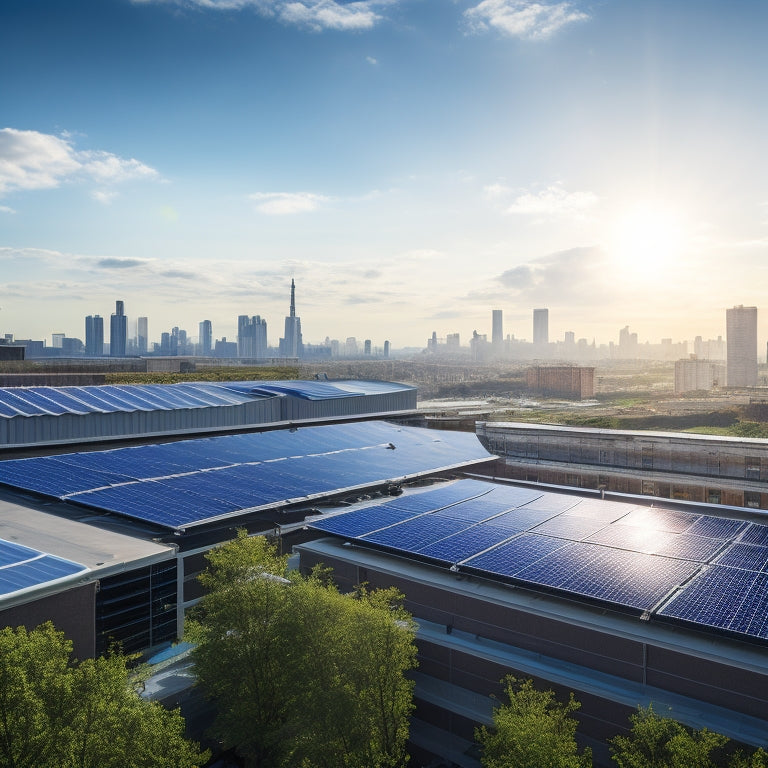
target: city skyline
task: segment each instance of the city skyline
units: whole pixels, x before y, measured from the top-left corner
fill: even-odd
[[[724,337],[726,308],[761,305],[768,252],[768,194],[759,165],[768,124],[768,105],[759,96],[768,59],[764,44],[768,7],[753,2],[711,3],[530,2],[526,0],[461,0],[435,8],[410,0],[368,0],[347,4],[331,0],[77,0],[71,2],[8,0],[0,11],[0,65],[7,74],[0,117],[0,330],[23,339],[83,334],[83,317],[97,314],[107,319],[116,296],[125,301],[130,318],[150,317],[150,329],[189,328],[209,318],[217,334],[234,337],[238,315],[266,317],[277,338],[290,278],[301,286],[301,325],[307,344],[330,338],[390,339],[394,348],[422,346],[432,333],[491,333],[490,307],[503,310],[505,330],[528,339],[532,307],[550,308],[549,339],[561,339],[566,331],[607,344],[627,322],[643,339]],[[768,338],[768,318],[758,315],[758,347]]]

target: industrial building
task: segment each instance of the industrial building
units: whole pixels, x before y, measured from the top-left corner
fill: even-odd
[[[241,429],[284,427],[290,424],[401,415],[416,409],[416,388],[408,385],[378,381],[301,381],[193,382],[169,385],[138,385],[7,387],[0,388],[0,450],[162,436],[230,431]]]
[[[526,370],[526,388],[531,391],[546,395],[578,399],[585,399],[592,398],[595,393],[594,376],[595,368],[565,365],[561,366],[548,365],[550,366],[534,366]]]
[[[704,359],[698,359],[694,358],[676,361],[674,375],[674,391],[676,395],[694,391],[709,391],[718,387],[724,387],[726,380],[726,365],[721,362],[715,362]]]
[[[765,440],[680,433],[612,430],[537,424],[477,422],[477,434],[489,450],[505,460],[493,468],[497,476],[521,481],[577,488],[584,488],[670,499],[753,508],[768,509],[768,448]]]
[[[196,575],[205,567],[204,554],[214,545],[233,538],[238,527],[254,533],[279,533],[282,526],[299,522],[325,504],[390,492],[406,483],[464,468],[493,459],[473,434],[437,432],[376,421],[368,421],[201,438],[104,450],[12,459],[0,462],[0,626],[23,624],[32,627],[50,618],[73,639],[78,657],[103,653],[117,640],[126,652],[145,652],[181,636],[184,611],[201,595]]]
[[[610,500],[464,479],[313,520],[311,527],[330,537],[299,544],[302,570],[321,562],[332,569],[343,589],[365,581],[373,587],[395,586],[402,591],[418,625],[419,666],[416,675],[416,709],[411,740],[427,749],[440,743],[444,757],[465,768],[478,765],[472,742],[477,723],[491,723],[492,695],[500,692],[499,681],[508,673],[533,679],[566,697],[571,690],[583,705],[578,714],[580,735],[595,747],[596,764],[606,764],[605,740],[628,729],[628,715],[648,704],[692,727],[712,730],[749,745],[768,745],[768,526],[764,515],[740,511]]]

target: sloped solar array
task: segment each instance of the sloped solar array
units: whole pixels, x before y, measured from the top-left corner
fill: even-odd
[[[11,542],[0,540],[0,596],[37,586],[81,573],[85,573],[88,569],[84,566],[52,555]]]
[[[315,529],[390,550],[536,588],[605,603],[640,612],[647,612],[768,640],[768,526],[707,515],[516,488],[478,481],[463,480],[433,489],[415,492],[396,499],[312,522]]]
[[[492,458],[473,434],[445,432],[393,425],[381,421],[215,437],[114,450],[0,461],[0,483],[178,530],[251,510],[335,494],[348,489],[411,478]]]
[[[24,387],[0,388],[0,417],[7,418],[29,416],[123,412],[167,410],[236,405],[251,402],[257,397],[264,397],[271,393],[236,391],[220,384],[197,382],[168,385],[116,385],[53,387]]]
[[[270,381],[230,382],[225,385],[232,390],[251,394],[272,395],[287,395],[306,400],[325,400],[383,394],[413,390],[412,386],[393,382],[344,380],[339,381],[296,380],[292,381]]]

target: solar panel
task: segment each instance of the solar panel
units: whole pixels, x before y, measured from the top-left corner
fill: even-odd
[[[622,520],[623,524],[634,525],[674,533],[681,533],[686,531],[702,516],[676,510],[652,507],[636,507],[627,517]]]
[[[439,540],[431,544],[422,546],[416,550],[420,555],[450,563],[457,563],[471,558],[480,553],[505,541],[516,534],[505,529],[496,528],[486,525],[473,526],[457,533]]]
[[[422,515],[374,532],[362,536],[363,541],[406,551],[414,551],[467,528],[467,524],[461,521],[439,518],[432,515]]]
[[[491,458],[474,435],[461,433],[437,433],[424,429],[395,426],[382,421],[218,437],[85,453],[4,461],[0,462],[0,483],[173,528],[197,524],[245,509],[336,493],[345,489],[394,481]],[[428,492],[404,496],[402,503],[411,511],[431,507],[436,501],[444,505],[488,491],[481,483],[460,488],[451,483]],[[431,503],[421,497],[433,493]]]
[[[604,521],[587,518],[559,516],[550,519],[540,524],[533,529],[533,532],[571,540],[578,541],[586,538],[603,528],[605,525]]]
[[[724,552],[717,559],[717,564],[756,572],[768,572],[768,546],[762,545],[756,545],[739,542],[735,542],[730,544]]]
[[[747,527],[748,523],[743,521],[716,517],[707,515],[703,515],[686,531],[689,533],[719,539],[732,539],[736,537],[740,531]]]
[[[312,521],[311,527],[318,530],[355,538],[404,520],[412,518],[413,513],[384,505],[377,505],[352,511],[345,514],[331,516],[318,520]]]
[[[0,595],[5,595],[10,593],[40,585],[80,573],[84,573],[88,570],[85,566],[12,542],[0,540]]]
[[[508,542],[469,559],[466,564],[474,569],[511,577],[527,567],[537,562],[550,553],[558,549],[569,546],[565,541],[544,536],[539,536],[531,534],[522,534]]]
[[[711,566],[688,584],[659,611],[659,615],[680,620],[766,640],[768,636],[768,575],[734,568]]]
[[[768,525],[764,525],[755,523],[751,523],[742,533],[740,537],[740,542],[763,545],[768,545]]]

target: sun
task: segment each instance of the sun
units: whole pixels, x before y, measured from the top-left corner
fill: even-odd
[[[679,214],[667,204],[659,201],[638,203],[619,214],[614,223],[610,247],[611,252],[623,272],[636,278],[651,280],[666,271],[680,259],[684,246],[684,234],[682,220]]]

